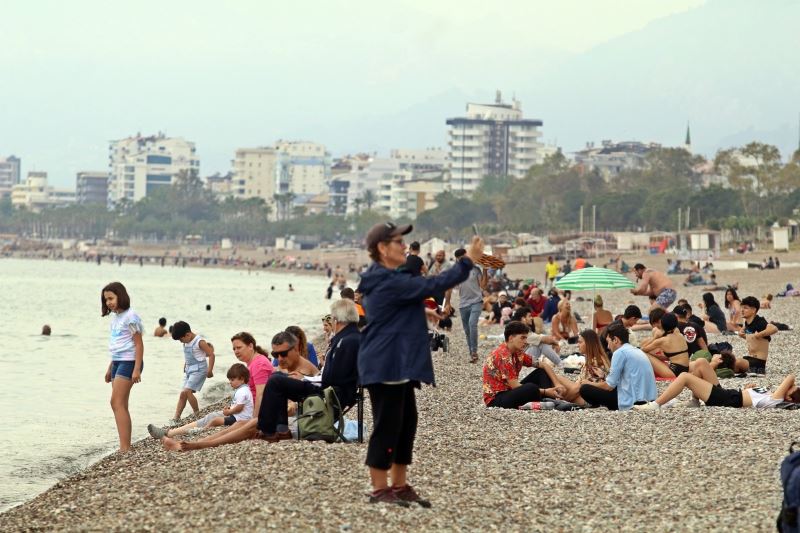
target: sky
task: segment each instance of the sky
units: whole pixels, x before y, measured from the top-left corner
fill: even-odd
[[[551,80],[536,77],[539,72],[552,73],[579,57],[591,59],[593,52],[664,19],[703,8],[705,0],[644,1],[640,0],[480,1],[423,0],[386,2],[329,0],[288,2],[151,1],[115,2],[89,0],[56,1],[4,0],[0,12],[4,21],[0,38],[0,156],[14,154],[22,158],[23,171],[45,170],[55,186],[74,186],[76,171],[106,169],[108,140],[161,131],[196,142],[203,175],[228,171],[236,147],[268,145],[279,139],[303,139],[325,143],[334,156],[366,150],[387,153],[393,147],[414,148],[446,143],[446,114],[463,110],[466,98],[493,100],[496,87],[513,94],[530,94]],[[589,138],[589,131],[555,134],[560,117],[550,114],[544,124],[545,139],[562,141],[568,151]],[[395,124],[416,115],[429,118],[400,131]],[[522,102],[525,110],[541,116],[535,102]]]

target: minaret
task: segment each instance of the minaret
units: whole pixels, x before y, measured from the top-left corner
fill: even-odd
[[[690,126],[688,122],[687,121],[687,126],[685,139],[684,148],[690,153],[692,153],[691,143]]]

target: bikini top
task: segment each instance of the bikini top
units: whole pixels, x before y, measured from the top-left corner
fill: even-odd
[[[662,352],[664,356],[668,358],[672,358],[673,357],[683,353],[689,353],[688,348],[686,349],[674,352]]]

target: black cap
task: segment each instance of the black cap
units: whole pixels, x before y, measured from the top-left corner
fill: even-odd
[[[410,233],[413,229],[413,225],[403,225],[399,226],[390,221],[374,225],[367,234],[365,240],[367,249],[371,251],[373,250],[377,250],[377,245],[381,242],[388,242],[394,237]]]

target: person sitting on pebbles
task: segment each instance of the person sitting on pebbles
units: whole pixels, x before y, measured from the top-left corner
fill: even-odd
[[[786,377],[771,395],[766,389],[757,387],[754,383],[746,385],[742,390],[722,388],[712,367],[705,359],[698,359],[692,363],[692,371],[679,375],[656,400],[643,405],[634,406],[634,410],[656,410],[667,405],[685,389],[689,389],[692,393],[692,399],[685,402],[683,406],[699,407],[701,399],[707,407],[758,408],[773,408],[783,402],[800,403],[800,390],[795,383],[795,377],[792,373]]]
[[[688,343],[678,327],[678,320],[675,314],[670,312],[665,313],[659,307],[651,311],[650,319],[653,326],[653,336],[641,342],[641,348],[649,357],[656,377],[665,378],[673,378],[689,370],[690,355],[689,354]],[[655,318],[660,314],[660,319]]]
[[[629,333],[626,327],[620,323],[613,323],[606,329],[607,343],[613,353],[610,371],[605,381],[601,381],[593,384],[583,384],[580,388],[580,395],[586,402],[596,406],[604,406],[611,410],[629,410],[638,402],[645,402],[654,400],[657,395],[657,390],[652,366],[646,354],[629,344]]]
[[[536,367],[537,363],[525,351],[530,328],[520,321],[510,321],[504,329],[505,341],[486,358],[483,368],[483,397],[485,406],[515,409],[524,404],[533,401],[538,401],[545,397],[560,399],[566,388],[560,385],[555,386],[544,370],[537,368],[520,381],[519,374],[522,367]]]
[[[594,330],[586,329],[579,334],[578,349],[585,358],[585,363],[582,367],[577,381],[573,381],[566,377],[555,373],[549,360],[544,359],[540,361],[539,367],[546,372],[551,381],[564,386],[566,390],[562,396],[567,401],[581,405],[586,405],[585,401],[580,395],[580,388],[582,384],[590,384],[600,382],[606,379],[610,368],[610,363],[598,335]]]
[[[737,334],[741,338],[746,340],[748,355],[741,359],[737,359],[735,372],[753,372],[761,375],[766,373],[766,364],[771,336],[779,331],[777,327],[758,314],[760,303],[757,297],[747,296],[741,302],[740,311],[745,323],[740,325]]]

